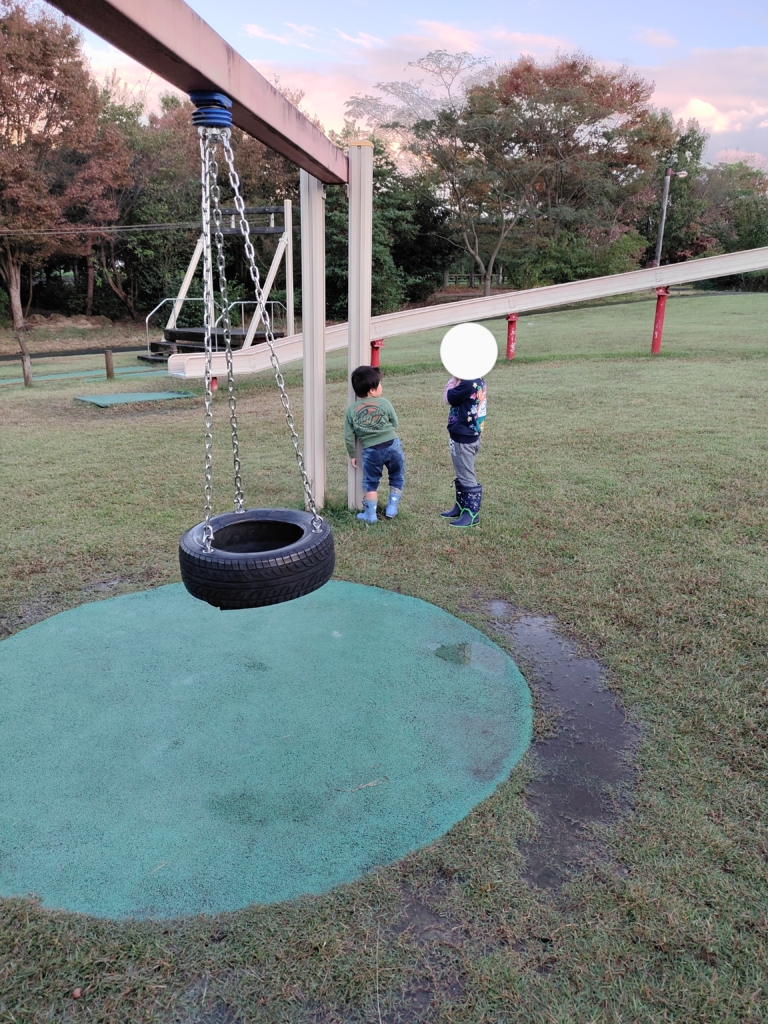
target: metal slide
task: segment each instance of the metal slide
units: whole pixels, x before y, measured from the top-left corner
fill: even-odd
[[[522,312],[652,289],[659,287],[692,283],[697,281],[768,269],[768,246],[760,248],[592,279],[499,294],[398,312],[371,318],[371,336],[386,338],[454,325],[461,322],[500,318],[514,312]],[[204,355],[172,355],[168,362],[169,375],[183,379],[203,378],[205,366]],[[269,354],[260,349],[233,352],[234,372],[241,375],[259,372],[270,367]],[[281,339],[275,345],[281,364],[301,359],[303,354],[303,336],[298,334]],[[328,352],[347,347],[349,326],[345,323],[326,328],[324,349]],[[213,375],[223,375],[226,371],[223,354],[213,356]]]

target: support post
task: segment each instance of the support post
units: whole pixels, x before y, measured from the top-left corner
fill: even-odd
[[[507,360],[511,360],[515,357],[516,339],[516,328],[518,317],[518,313],[512,313],[507,316],[507,341],[506,356]]]
[[[114,370],[113,353],[111,348],[106,348],[104,353],[105,359],[106,375],[108,379],[113,379],[115,376]]]
[[[287,238],[285,252],[286,310],[286,337],[292,337],[295,333],[294,294],[293,237],[292,212],[292,204],[291,200],[284,200],[284,228]]]
[[[380,350],[384,345],[384,339],[376,339],[371,341],[371,361],[370,365],[379,369],[380,363]]]
[[[661,348],[665,314],[666,302],[669,292],[669,288],[665,286],[656,289],[657,300],[653,332],[651,353],[654,355],[660,354]]]
[[[357,366],[366,365],[371,353],[370,323],[371,317],[373,170],[373,145],[369,140],[350,142],[348,155],[349,161],[349,243],[348,300],[349,318],[348,369],[350,375]],[[357,469],[348,464],[348,507],[361,510],[363,505],[361,445],[356,445]],[[351,403],[355,397],[350,383],[348,387],[348,399]]]
[[[170,317],[166,325],[166,329],[172,329],[176,327],[177,320],[188,292],[190,285],[195,273],[202,254],[204,240],[202,234],[198,240],[192,257],[184,277],[180,290],[174,303]]]
[[[306,468],[318,508],[324,504],[326,480],[326,404],[325,381],[325,196],[323,183],[302,169],[300,174],[302,290],[303,357],[304,435],[304,455]]]

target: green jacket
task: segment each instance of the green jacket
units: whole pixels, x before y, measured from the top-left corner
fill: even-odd
[[[355,458],[355,439],[359,438],[364,449],[380,443],[392,440],[397,436],[396,430],[398,421],[394,408],[388,400],[382,397],[367,397],[358,399],[346,408],[344,434],[346,447],[350,458]]]

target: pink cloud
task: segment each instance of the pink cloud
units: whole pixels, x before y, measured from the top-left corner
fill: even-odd
[[[328,128],[339,129],[343,124],[345,103],[352,95],[373,91],[377,82],[420,77],[417,69],[407,66],[433,49],[465,50],[501,63],[528,52],[539,59],[550,59],[558,50],[567,52],[575,47],[569,40],[553,36],[509,32],[500,25],[480,32],[434,21],[419,23],[415,33],[382,40],[359,33],[354,36],[312,26],[286,23],[286,32],[275,36],[287,47],[298,47],[294,59],[251,62],[271,80],[277,73],[286,85],[306,91],[305,108]],[[633,69],[655,84],[654,105],[669,108],[677,118],[696,118],[711,135],[709,159],[717,159],[720,152],[735,151],[768,156],[768,46],[698,50],[671,59]],[[136,95],[146,92],[148,106],[157,110],[160,93],[173,90],[167,83],[149,74],[145,68],[110,46],[98,49],[86,44],[86,51],[97,79],[116,73]],[[305,64],[299,52],[305,53],[311,44],[324,52],[323,63]],[[265,38],[260,26],[251,26],[254,38]]]
[[[346,50],[341,50],[334,61],[322,67],[308,66],[292,61],[252,61],[253,65],[270,78],[277,74],[287,85],[305,90],[305,108],[320,119],[327,128],[340,129],[343,125],[346,101],[353,95],[373,91],[377,82],[420,77],[420,72],[408,65],[433,50],[465,51],[487,57],[493,62],[506,62],[526,53],[545,59],[551,58],[557,51],[573,48],[567,39],[537,34],[511,33],[498,26],[482,31],[466,30],[451,24],[421,21],[416,32],[365,46],[360,39],[339,33],[342,42],[349,44]]]
[[[650,28],[638,29],[635,35],[635,39],[657,48],[673,48],[678,45],[678,41],[669,33],[665,30]]]

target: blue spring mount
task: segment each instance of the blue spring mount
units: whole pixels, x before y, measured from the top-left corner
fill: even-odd
[[[232,127],[231,99],[224,94],[219,92],[206,90],[194,90],[189,93],[190,100],[197,108],[192,115],[192,119],[194,127],[228,128]]]

